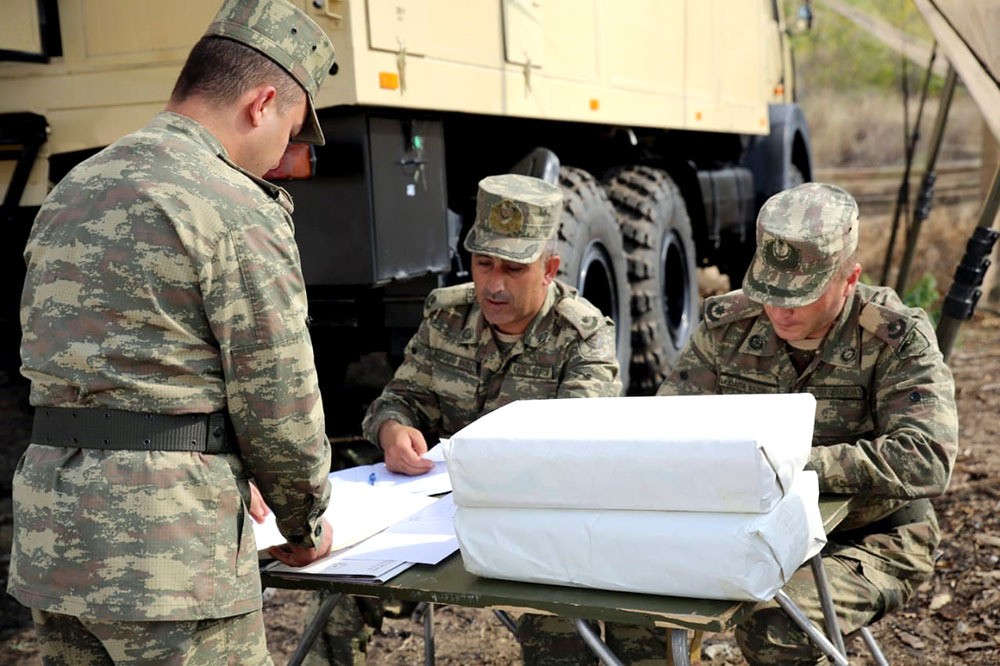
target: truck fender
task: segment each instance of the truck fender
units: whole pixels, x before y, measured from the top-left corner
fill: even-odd
[[[809,129],[801,108],[795,103],[769,104],[770,133],[765,136],[753,137],[741,163],[753,173],[758,209],[771,195],[812,179],[812,156]]]

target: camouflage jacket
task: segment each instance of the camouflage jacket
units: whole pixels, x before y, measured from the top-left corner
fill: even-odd
[[[449,436],[485,413],[518,399],[615,396],[621,392],[613,322],[568,286],[553,281],[543,305],[522,336],[504,356],[500,351],[476,301],[472,283],[432,291],[426,301],[423,322],[406,348],[404,361],[381,394],[369,407],[362,426],[366,437],[377,445],[378,427],[389,418],[420,429],[427,437]]]
[[[849,514],[836,531],[860,529],[892,513],[912,499],[940,495],[946,490],[957,452],[958,431],[953,378],[937,346],[933,328],[924,311],[904,306],[892,289],[858,284],[854,296],[847,303],[811,364],[799,375],[762,308],[739,291],[706,300],[703,319],[675,367],[660,389],[659,395],[721,393],[778,393],[811,392],[817,401],[812,453],[808,467],[818,472],[821,493],[855,495]],[[934,535],[918,535],[911,546],[921,550]],[[911,564],[903,554],[895,563],[906,570]]]
[[[15,534],[8,591],[27,606],[65,614],[124,620],[180,620],[231,616],[261,607],[256,548],[246,504],[248,475],[254,477],[287,539],[310,546],[327,504],[330,453],[308,331],[306,296],[290,215],[291,201],[283,190],[249,175],[230,162],[221,143],[192,119],[166,112],[72,170],[52,192],[37,217],[26,248],[27,274],[22,300],[22,373],[31,380],[31,403],[36,406],[99,407],[173,414],[229,410],[237,434],[241,455],[176,452],[107,451],[30,445],[14,477]]]

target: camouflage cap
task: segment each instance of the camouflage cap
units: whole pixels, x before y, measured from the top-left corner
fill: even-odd
[[[532,263],[540,257],[546,243],[554,237],[562,204],[562,195],[559,188],[541,179],[515,174],[504,174],[485,178],[479,182],[475,223],[465,239],[464,247],[471,253],[490,255],[501,259],[524,264]]]
[[[751,299],[775,307],[792,308],[807,305],[818,300],[838,268],[858,248],[858,206],[852,195],[837,186],[820,183],[806,183],[774,195],[765,202],[758,215],[756,236],[757,248],[753,261],[743,281],[743,291]]]
[[[332,66],[335,56],[333,45],[322,29],[302,11],[285,0],[226,0],[206,32],[206,36],[221,36],[240,42],[263,53],[282,67],[302,86],[307,95],[307,112],[305,121],[296,141],[323,145],[325,141],[314,107],[315,94]]]

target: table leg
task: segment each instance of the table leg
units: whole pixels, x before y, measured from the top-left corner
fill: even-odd
[[[681,629],[673,628],[669,630],[670,642],[670,657],[669,662],[674,666],[690,666],[691,664],[687,630]]]
[[[830,592],[829,585],[821,555],[817,553],[810,561],[811,566],[824,618],[827,635],[841,654],[846,654],[845,646],[842,633],[837,622],[836,614]]]
[[[289,661],[287,666],[300,666],[324,627],[333,609],[343,596],[340,592],[325,598],[315,616],[306,629],[300,642]]]
[[[424,660],[425,666],[433,666],[435,662],[435,655],[433,619],[433,614],[434,604],[429,602],[423,616],[424,644]]]
[[[505,611],[497,609],[494,609],[494,614],[507,629],[516,637],[518,636],[517,625],[510,614]]]
[[[624,666],[622,662],[612,653],[610,649],[596,633],[591,628],[584,619],[573,619],[576,630],[590,648],[606,666]]]
[[[809,618],[797,607],[784,591],[779,590],[774,599],[789,616],[827,656],[831,658],[837,666],[849,666],[845,654],[838,651],[836,647],[823,633],[819,631]]]
[[[868,647],[872,654],[877,666],[889,666],[889,663],[875,640],[868,627],[861,627],[860,632],[865,643]]]

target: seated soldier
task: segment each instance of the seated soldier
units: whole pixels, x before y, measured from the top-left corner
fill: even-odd
[[[770,197],[757,219],[757,252],[740,290],[706,300],[702,322],[660,390],[659,395],[726,393],[812,393],[817,402],[812,452],[807,468],[818,472],[820,492],[854,497],[848,516],[829,536],[823,559],[841,629],[848,635],[901,607],[933,572],[933,553],[941,537],[930,498],[946,491],[957,452],[958,431],[953,378],[937,346],[933,328],[924,310],[905,306],[891,289],[860,284],[861,265],[857,262],[858,207],[850,193],[828,184],[808,183]],[[735,634],[749,664],[814,664],[826,661],[807,637],[774,602],[760,603]],[[809,566],[802,566],[783,589],[812,620],[822,626],[822,613]]]
[[[387,467],[392,471],[414,475],[427,472],[434,463],[421,457],[427,450],[427,438],[447,437],[477,418],[516,399],[616,396],[621,393],[613,322],[571,288],[555,279],[560,262],[554,240],[563,199],[558,188],[540,179],[515,174],[487,177],[479,183],[476,220],[464,244],[472,256],[472,283],[435,290],[427,297],[423,322],[407,346],[403,363],[367,412],[363,424],[364,435],[383,450]],[[594,663],[595,658],[577,634],[571,620],[550,616],[524,615],[517,625],[526,663]],[[368,632],[351,597],[340,601],[306,663],[363,663]]]

